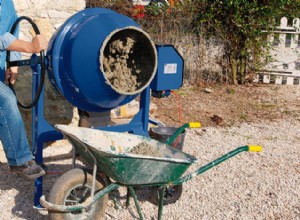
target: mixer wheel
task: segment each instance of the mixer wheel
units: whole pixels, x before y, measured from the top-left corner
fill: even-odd
[[[92,187],[93,176],[81,169],[73,169],[62,175],[57,181],[56,181],[51,190],[48,198],[49,202],[60,205],[77,205],[83,203],[90,195]],[[102,219],[104,215],[107,204],[108,198],[108,193],[95,202],[90,210],[86,211],[85,210],[73,212],[65,213],[49,211],[49,218],[52,220],[61,220],[84,219],[88,219],[93,220],[98,219]],[[103,184],[96,180],[95,189],[95,193],[104,188],[104,184]]]
[[[180,198],[182,193],[183,187],[182,185],[177,185],[170,187],[166,187],[163,202],[163,204],[166,205],[174,203]],[[153,187],[151,195],[151,202],[156,205],[159,205],[159,200],[162,189],[161,187]]]

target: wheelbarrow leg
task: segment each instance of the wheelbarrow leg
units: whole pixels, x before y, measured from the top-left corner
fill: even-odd
[[[163,188],[162,189],[160,193],[159,200],[158,215],[158,220],[161,220],[162,218],[163,208],[165,192],[167,186],[165,185],[161,187]]]
[[[130,193],[133,198],[138,212],[140,219],[141,220],[143,220],[143,217],[141,209],[139,204],[137,198],[136,194],[132,186],[128,186],[128,188],[130,191]]]
[[[130,200],[131,194],[129,188],[127,188],[126,202],[126,207],[127,209],[130,205]]]
[[[121,205],[118,199],[116,198],[119,197],[119,193],[118,189],[114,189],[116,190],[113,190],[110,194],[114,203],[114,205],[115,209],[119,210],[121,207]]]

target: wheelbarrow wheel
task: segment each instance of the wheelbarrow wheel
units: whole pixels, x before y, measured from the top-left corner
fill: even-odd
[[[77,205],[81,204],[90,196],[92,187],[92,183],[93,177],[83,169],[77,169],[73,169],[62,175],[55,183],[50,191],[48,201],[54,204],[63,205]],[[73,212],[66,213],[49,211],[49,216],[50,220],[61,220],[84,219],[88,219],[92,220],[97,219],[102,219],[104,215],[107,204],[108,198],[108,194],[107,194],[95,202],[90,210],[86,211],[85,210]],[[95,189],[95,193],[104,188],[104,184],[103,184],[96,180]]]
[[[164,195],[163,204],[166,205],[174,203],[180,198],[182,193],[183,187],[182,185],[175,185],[177,186],[167,187],[166,187]],[[153,187],[151,195],[151,202],[156,205],[159,205],[160,197],[162,190],[162,188],[160,187]]]

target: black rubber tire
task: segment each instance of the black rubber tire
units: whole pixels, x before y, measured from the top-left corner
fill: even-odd
[[[163,204],[166,205],[174,203],[180,198],[183,190],[183,186],[181,185],[175,185],[177,186],[168,187],[166,188],[164,197]],[[153,187],[151,194],[151,202],[156,205],[159,205],[159,199],[162,188],[160,187]]]
[[[76,168],[69,171],[61,176],[55,183],[50,191],[48,200],[52,203],[62,205],[71,205],[65,202],[66,199],[71,197],[72,198],[74,197],[72,193],[76,193],[76,198],[85,199],[86,197],[83,198],[78,196],[82,190],[87,190],[91,190],[93,177],[88,173],[85,170]],[[61,220],[84,219],[92,220],[99,219],[103,219],[108,200],[108,194],[107,194],[95,202],[91,209],[88,213],[84,212],[80,213],[65,213],[49,211],[49,220]],[[104,188],[104,184],[103,184],[96,180],[95,189],[95,193],[100,190]],[[85,201],[83,200],[74,204],[79,204]],[[86,216],[86,218],[83,217]]]

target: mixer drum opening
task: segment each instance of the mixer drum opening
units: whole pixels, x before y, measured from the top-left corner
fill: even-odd
[[[139,93],[147,87],[155,76],[157,65],[157,55],[155,46],[146,32],[133,26],[122,29],[119,29],[111,33],[105,40],[100,50],[100,68],[108,84],[117,92],[121,94],[127,94],[131,95]]]

